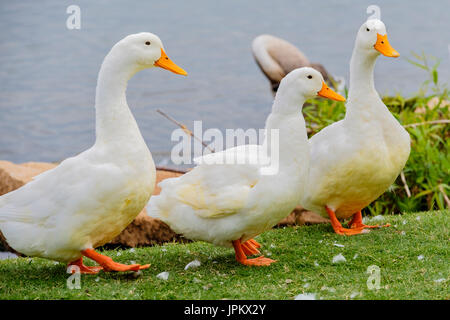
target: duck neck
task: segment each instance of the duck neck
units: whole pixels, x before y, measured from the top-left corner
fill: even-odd
[[[266,124],[266,133],[265,146],[271,156],[277,155],[280,166],[280,170],[296,170],[309,167],[309,147],[304,118],[301,111],[305,98],[296,96],[282,94],[283,92],[278,91],[275,101],[273,105],[272,112],[267,119]]]
[[[106,143],[110,145],[122,143],[125,139],[129,144],[130,141],[143,140],[136,122],[127,104],[126,95],[127,84],[129,80],[139,69],[129,67],[124,60],[110,52],[106,57],[101,67],[98,77],[96,92],[95,106],[96,110],[96,143]]]
[[[362,117],[368,120],[387,117],[389,112],[379,96],[374,85],[374,67],[379,53],[374,50],[367,50],[361,49],[355,46],[350,63],[350,85],[348,99],[346,106],[346,119],[360,120]]]
[[[374,95],[378,96],[374,84],[374,69],[376,61],[378,54],[369,51],[365,51],[355,46],[350,63],[350,79],[349,100],[353,98],[360,93]]]

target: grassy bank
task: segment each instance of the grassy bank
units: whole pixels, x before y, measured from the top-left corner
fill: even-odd
[[[449,243],[450,239],[450,210],[402,215],[385,215],[382,222],[390,222],[393,227],[374,230],[368,234],[346,237],[333,234],[330,225],[276,229],[267,232],[257,238],[263,246],[263,253],[280,262],[266,268],[252,268],[239,265],[235,262],[232,249],[219,248],[205,243],[177,244],[130,250],[113,250],[103,252],[119,262],[152,263],[150,269],[143,271],[141,275],[101,273],[97,275],[81,277],[81,290],[69,290],[66,285],[67,277],[64,265],[37,258],[23,258],[0,261],[0,299],[292,299],[301,293],[314,293],[317,299],[449,299],[450,261]],[[381,268],[380,290],[369,290],[366,283],[368,278],[367,269],[372,264]],[[202,263],[199,267],[184,270],[185,265],[196,259]],[[332,263],[333,256],[341,254],[346,258],[346,262]],[[156,275],[165,271],[169,272],[168,280],[158,279]]]

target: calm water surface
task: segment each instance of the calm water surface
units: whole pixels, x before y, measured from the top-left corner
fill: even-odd
[[[402,55],[401,59],[379,58],[376,69],[376,86],[380,93],[402,93],[408,95],[415,93],[426,76],[423,71],[410,65],[405,59],[412,51],[428,53],[441,59],[440,78],[448,82],[450,71],[449,53],[450,33],[449,13],[450,1],[279,1],[118,1],[0,1],[0,159],[18,162],[33,161],[57,161],[76,154],[91,146],[94,141],[94,103],[96,79],[101,62],[113,44],[128,34],[144,31],[156,33],[163,39],[169,57],[189,72],[188,78],[162,70],[146,70],[136,75],[130,82],[128,89],[128,102],[137,120],[143,135],[159,164],[167,164],[160,154],[170,150],[175,143],[169,140],[174,126],[154,111],[159,108],[191,127],[193,120],[203,120],[203,128],[261,128],[273,102],[268,83],[254,63],[250,49],[252,39],[261,33],[268,33],[285,38],[300,47],[312,61],[322,62],[331,73],[348,78],[349,61],[357,29],[366,18],[365,9],[369,4],[376,3],[381,7],[382,19],[387,26],[390,42]],[[65,25],[67,6],[74,3],[81,7],[81,30],[68,30]]]

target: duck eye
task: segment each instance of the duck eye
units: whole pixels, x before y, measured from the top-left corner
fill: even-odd
[[[365,30],[369,32],[370,31],[369,28],[365,28],[367,29]]]
[[[312,75],[308,75],[307,77],[308,79],[312,79]]]
[[[150,45],[151,44],[150,41],[145,42],[146,45]]]

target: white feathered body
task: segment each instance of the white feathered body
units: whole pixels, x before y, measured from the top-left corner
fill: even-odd
[[[205,156],[197,161],[202,163],[181,177],[167,179],[160,183],[161,195],[152,197],[147,208],[150,216],[158,218],[170,225],[172,229],[190,239],[206,241],[220,246],[230,247],[235,239],[245,241],[271,228],[290,213],[295,206],[302,192],[303,180],[307,175],[309,151],[305,129],[302,133],[297,126],[304,126],[304,119],[299,115],[290,119],[271,114],[268,119],[268,128],[280,123],[286,124],[280,130],[280,157],[279,167],[275,174],[263,174],[267,162],[263,161],[256,163],[249,160],[257,158],[265,147],[256,145],[241,146]],[[224,159],[229,154],[245,160],[245,164],[206,164],[208,159]],[[286,153],[291,154],[286,158]]]
[[[310,139],[311,153],[311,162],[308,181],[308,187],[300,203],[304,207],[327,217],[326,206],[333,210],[338,218],[348,218],[364,208],[386,191],[396,179],[405,165],[410,153],[410,138],[408,133],[390,112],[377,93],[374,83],[374,69],[377,57],[381,54],[374,47],[374,38],[387,33],[384,24],[379,20],[370,20],[363,24],[357,34],[350,64],[350,81],[349,94],[346,106],[346,114],[344,119],[329,126],[319,132]]]
[[[139,213],[148,201],[153,191],[155,180],[155,167],[150,153],[145,144],[128,149],[113,151],[104,146],[97,145],[74,158],[68,158],[57,167],[38,176],[32,181],[21,188],[7,194],[0,198],[0,229],[5,236],[9,245],[17,251],[27,255],[41,257],[64,262],[69,262],[81,257],[81,250],[103,245],[119,234]]]
[[[153,160],[126,101],[126,89],[128,80],[137,72],[145,67],[142,63],[136,64],[136,46],[132,46],[133,41],[146,48],[142,39],[155,36],[143,33],[126,37],[115,45],[104,59],[98,78],[96,93],[96,141],[93,147],[75,157],[67,159],[55,168],[36,177],[33,181],[14,191],[0,197],[0,229],[11,247],[26,255],[46,258],[63,262],[71,262],[81,257],[81,250],[98,247],[110,241],[132,222],[148,201],[154,189],[156,172]],[[147,57],[147,53],[142,54],[139,50],[139,57]],[[161,49],[156,47],[157,52],[159,57]]]
[[[325,205],[334,210],[338,218],[348,218],[368,205],[375,200],[389,188],[399,175],[409,157],[410,147],[410,140],[409,135],[393,116],[381,113],[377,114],[367,114],[367,118],[361,121],[355,122],[343,120],[328,126],[310,139],[311,151],[311,162],[308,181],[308,186],[301,204],[308,209],[326,216]],[[383,119],[376,119],[378,116]]]

